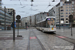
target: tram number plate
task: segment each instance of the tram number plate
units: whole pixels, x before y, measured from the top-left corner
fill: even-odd
[[[53,31],[53,28],[52,29]]]

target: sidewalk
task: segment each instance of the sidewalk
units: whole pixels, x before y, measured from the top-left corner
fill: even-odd
[[[28,40],[29,34],[29,30],[27,30],[23,29],[25,30],[20,30],[20,35],[24,36],[23,37],[23,39],[15,40],[15,42],[12,41],[14,40],[0,40],[0,50],[27,50]],[[0,31],[0,38],[3,37],[12,37],[13,36],[12,31],[13,30],[9,31]],[[16,34],[17,36],[17,32],[16,30]]]
[[[61,29],[57,29],[56,34],[57,34],[67,37],[75,39],[75,28],[72,28],[72,32],[73,36],[71,36],[71,28],[68,29],[68,28],[63,29],[62,27]]]

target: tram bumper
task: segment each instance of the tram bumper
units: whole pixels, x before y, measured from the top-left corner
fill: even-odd
[[[46,32],[56,32],[56,28],[48,28],[43,30]]]

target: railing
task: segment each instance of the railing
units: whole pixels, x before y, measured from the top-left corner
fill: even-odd
[[[1,10],[0,9],[0,13],[5,14],[5,12]],[[10,17],[12,16],[7,13],[6,14],[6,15]]]

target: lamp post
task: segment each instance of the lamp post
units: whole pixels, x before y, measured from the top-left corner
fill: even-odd
[[[60,9],[63,5],[63,3],[64,2],[60,1],[59,12],[59,30],[60,28]]]
[[[4,7],[4,13],[5,11],[4,17],[5,15],[4,20],[4,30],[6,30],[6,7]]]
[[[59,8],[59,30],[60,28],[60,6]]]
[[[15,11],[13,9],[13,41],[15,41],[15,26],[14,28],[15,22],[14,24],[15,20]]]

